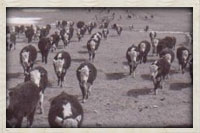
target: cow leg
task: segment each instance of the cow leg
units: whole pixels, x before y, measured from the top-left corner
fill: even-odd
[[[147,59],[147,55],[145,55],[143,59],[143,63],[146,63]]]
[[[135,71],[133,71],[132,76],[134,79],[135,77]]]
[[[45,64],[47,64],[47,56],[45,56]]]
[[[42,62],[44,62],[44,55],[42,55]]]
[[[35,107],[34,109],[27,117],[27,127],[31,127],[33,123],[35,111],[36,109]]]
[[[133,74],[132,73],[132,67],[133,66],[129,65],[129,69],[130,69],[129,75]]]
[[[94,61],[95,56],[95,52],[94,54],[93,52],[92,61]]]
[[[91,94],[91,85],[92,84],[88,83],[87,96],[87,100],[88,98]]]
[[[60,84],[60,78],[58,77],[57,85],[59,86]]]
[[[89,51],[89,59],[91,62],[92,56],[92,55]]]
[[[83,98],[82,99],[82,103],[85,103],[85,99],[86,93],[84,86],[81,85],[81,83],[79,83],[82,93]]]
[[[17,123],[15,127],[17,128],[21,128],[22,120],[23,122],[23,116],[17,118]]]
[[[38,113],[43,114],[44,110],[43,105],[44,97],[44,93],[42,92],[40,92],[40,96],[39,105],[40,112]]]

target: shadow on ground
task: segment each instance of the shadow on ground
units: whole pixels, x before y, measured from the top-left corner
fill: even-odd
[[[147,95],[152,93],[152,90],[149,88],[144,88],[142,89],[132,89],[127,92],[127,96],[136,97],[138,97],[140,95]]]
[[[151,76],[150,74],[142,74],[141,77],[142,79],[152,81]]]
[[[110,80],[118,80],[126,77],[127,75],[124,73],[121,72],[117,73],[105,73],[107,79]]]
[[[72,62],[79,62],[77,63],[81,62],[84,62],[88,60],[81,58],[79,59],[72,59]]]
[[[181,90],[187,88],[192,88],[192,84],[190,83],[171,83],[170,86],[170,90]]]
[[[7,73],[6,76],[6,80],[9,80],[13,78],[20,78],[18,77],[23,76],[23,73],[19,72],[15,73]]]
[[[80,51],[82,50],[78,51],[79,54],[88,54],[88,51]]]

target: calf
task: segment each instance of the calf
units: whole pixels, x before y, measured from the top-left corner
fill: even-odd
[[[24,70],[24,74],[28,73],[31,68],[32,68],[37,57],[37,51],[35,47],[31,45],[27,45],[29,46],[25,46],[20,52],[20,63],[22,66]]]
[[[127,59],[130,71],[130,73],[128,74],[132,75],[132,73],[134,78],[135,76],[135,68],[136,70],[138,63],[139,65],[139,52],[136,46],[133,44],[132,46],[127,49],[126,55],[126,59]]]
[[[183,47],[179,47],[177,50],[176,55],[178,60],[180,72],[181,70],[184,75],[184,71],[186,70],[184,70],[186,67],[189,60],[189,57],[190,53],[188,49],[186,47],[182,46]]]
[[[68,68],[70,67],[71,63],[71,58],[69,54],[70,53],[68,53],[64,51],[60,51],[62,52],[58,52],[54,58],[53,63],[54,69],[58,79],[58,86],[60,85],[61,88],[64,80],[64,77],[66,74]]]
[[[24,117],[27,117],[27,127],[31,127],[34,119],[34,116],[37,105],[39,101],[39,95],[40,91],[39,86],[35,83],[31,81],[27,81],[29,82],[22,83],[11,89],[9,93],[8,94],[8,107],[6,110],[6,122],[8,125],[6,126],[17,127],[15,128],[20,128]]]
[[[89,59],[90,61],[94,61],[95,55],[100,43],[100,41],[96,41],[95,39],[90,39],[87,43],[87,47],[89,55]]]
[[[50,48],[51,48],[52,44],[51,40],[49,39],[51,38],[41,38],[38,43],[38,47],[41,53],[42,57],[42,62],[45,62],[46,65],[48,61],[47,60]]]
[[[97,73],[96,67],[92,64],[88,62],[84,62],[86,63],[82,63],[78,68],[76,71],[77,78],[79,82],[79,83],[82,93],[83,98],[82,101],[84,103],[90,94],[91,92],[91,86],[92,86],[95,79],[96,79]]]
[[[169,74],[170,68],[170,64],[167,59],[163,57],[163,58],[160,59],[152,63],[150,67],[151,76],[153,81],[154,87],[154,94],[157,94],[157,89],[160,88],[162,89],[163,87],[163,83],[162,83],[167,75]]]
[[[58,128],[81,127],[83,119],[83,109],[81,105],[75,96],[67,94],[68,93],[62,92],[60,92],[62,93],[52,99],[51,104],[50,102],[50,107],[48,116],[48,120],[50,127],[54,128]]]
[[[120,36],[123,29],[122,27],[116,24],[113,24],[112,27],[112,29],[116,30],[117,34]]]
[[[146,63],[148,54],[150,50],[151,46],[149,42],[145,40],[145,41],[140,42],[138,46],[139,55],[139,59],[140,63],[143,63],[141,62]]]
[[[108,33],[109,35],[109,30],[106,28],[105,27],[102,31],[102,36],[103,34],[104,39],[107,39]]]
[[[48,82],[48,74],[46,70],[47,69],[42,68],[44,67],[38,66],[29,71],[29,73],[25,74],[25,78],[24,81],[27,82],[27,81],[31,81],[35,82],[39,84],[40,94],[39,104],[40,114],[43,114],[44,110],[43,104],[44,98],[44,92],[47,86]]]

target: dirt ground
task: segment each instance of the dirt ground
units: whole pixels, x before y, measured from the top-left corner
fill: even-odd
[[[51,34],[55,31],[55,20],[72,20],[76,22],[80,20],[87,22],[95,19],[95,14],[99,18],[110,15],[115,12],[115,19],[110,23],[117,23],[122,25],[124,29],[121,36],[117,36],[116,32],[111,29],[107,40],[102,40],[98,49],[94,63],[98,71],[96,80],[94,82],[91,95],[86,103],[82,104],[84,111],[83,127],[192,127],[192,111],[192,87],[188,69],[185,74],[178,73],[178,66],[177,59],[173,62],[170,73],[170,78],[166,81],[164,89],[158,91],[158,95],[154,95],[150,92],[153,87],[153,83],[150,79],[149,65],[159,57],[152,56],[150,51],[147,63],[139,65],[136,70],[136,77],[134,78],[128,75],[129,71],[125,55],[127,48],[133,44],[137,44],[144,39],[150,41],[149,32],[142,32],[132,31],[127,28],[133,23],[134,29],[144,29],[147,24],[151,29],[159,31],[191,32],[192,26],[192,11],[188,9],[175,9],[165,8],[151,9],[139,8],[129,9],[129,14],[135,15],[131,19],[127,19],[128,14],[125,9],[111,9],[109,14],[106,10],[102,11],[98,9],[89,12],[83,9],[74,8],[66,10],[51,9],[49,10],[21,10],[17,9],[8,11],[7,17],[41,17],[42,19],[38,21],[38,25],[52,24]],[[49,99],[59,94],[63,91],[75,95],[81,100],[81,92],[76,75],[76,70],[83,61],[88,60],[88,55],[86,47],[86,43],[90,37],[87,33],[80,43],[78,42],[75,33],[72,40],[65,50],[70,53],[72,60],[71,66],[67,72],[63,88],[57,87],[57,79],[53,67],[53,58],[57,52],[63,50],[63,44],[60,40],[59,49],[55,52],[50,52],[48,59],[48,64],[44,65],[41,61],[41,55],[39,52],[35,66],[43,66],[48,72],[49,84],[45,91],[44,104],[45,113],[41,115],[36,113],[33,127],[49,127],[48,120],[48,113],[50,104]],[[24,81],[23,70],[19,62],[19,52],[23,47],[28,45],[23,34],[17,40],[16,50],[7,52],[7,88],[13,87]],[[176,49],[182,44],[191,49],[186,39],[185,34],[181,33],[158,33],[158,39],[169,35],[177,38]],[[37,48],[38,40],[30,43]],[[97,28],[92,32],[94,33],[101,30]],[[144,19],[146,15],[149,19]],[[155,17],[150,18],[151,14]],[[24,118],[24,127],[26,122]],[[120,19],[120,14],[122,18]]]

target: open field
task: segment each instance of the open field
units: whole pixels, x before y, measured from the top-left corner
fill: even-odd
[[[83,9],[73,8],[66,10],[43,10],[39,11],[17,10],[10,10],[7,17],[36,17],[43,18],[36,23],[41,26],[41,25],[52,24],[51,34],[55,32],[55,20],[72,20],[76,22],[80,20],[87,22],[95,19],[96,14],[99,18],[105,16],[109,16],[114,12],[116,15],[115,19],[111,22],[121,24],[125,30],[123,31],[121,36],[117,36],[116,32],[111,29],[107,40],[102,40],[101,42],[95,58],[94,64],[98,70],[96,79],[93,86],[91,95],[86,103],[82,104],[84,111],[83,127],[192,127],[192,87],[188,70],[185,74],[178,73],[178,64],[177,59],[173,62],[170,73],[170,78],[166,81],[164,89],[158,91],[158,95],[153,95],[149,92],[153,87],[153,83],[150,78],[149,65],[155,60],[159,58],[155,56],[151,56],[151,51],[149,54],[147,63],[139,65],[136,70],[136,77],[132,78],[129,74],[129,70],[125,56],[127,48],[133,44],[137,44],[143,40],[150,40],[148,32],[140,32],[128,30],[128,26],[132,24],[135,29],[144,29],[147,24],[152,29],[158,31],[167,31],[182,32],[180,33],[158,33],[158,38],[162,38],[168,35],[171,36],[175,36],[177,40],[176,48],[182,44],[192,50],[188,43],[184,32],[192,32],[192,20],[191,22],[192,14],[190,9],[164,9],[160,8],[156,9],[130,9],[130,13],[134,13],[135,17],[128,19],[126,18],[127,12],[123,9],[111,9],[110,14],[106,11],[94,10],[90,12]],[[33,127],[49,127],[47,117],[50,104],[48,100],[64,91],[70,94],[76,95],[80,100],[82,97],[81,92],[76,75],[76,70],[82,61],[88,60],[88,55],[86,47],[85,47],[90,35],[86,34],[80,43],[77,41],[76,32],[72,39],[72,41],[65,50],[70,53],[72,60],[71,66],[66,75],[63,89],[57,86],[57,79],[53,67],[53,59],[57,52],[63,50],[63,44],[61,40],[59,43],[59,49],[55,52],[50,52],[48,59],[48,64],[44,65],[41,61],[41,56],[39,52],[35,66],[43,66],[48,72],[49,84],[45,91],[44,104],[45,112],[41,115],[36,113]],[[7,52],[7,88],[13,87],[24,81],[23,69],[19,62],[19,51],[28,44],[23,34],[17,40],[16,50],[14,50]],[[144,19],[145,16],[154,15],[154,19]],[[31,44],[37,48],[38,41],[33,41]],[[93,32],[101,31],[101,29],[96,28]],[[118,19],[121,14],[122,19]],[[24,126],[26,120],[24,118]]]

